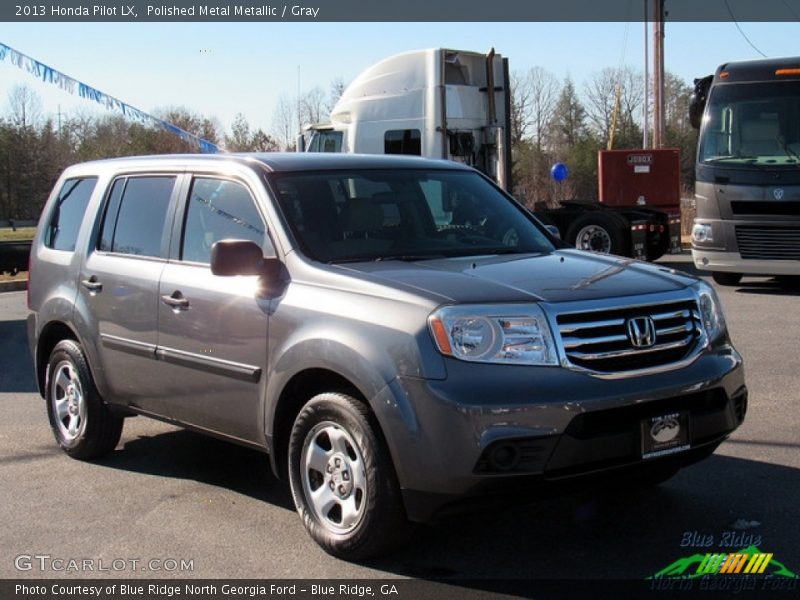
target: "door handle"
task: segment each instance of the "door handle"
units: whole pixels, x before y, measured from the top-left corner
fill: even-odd
[[[81,285],[85,288],[91,293],[94,294],[102,291],[103,285],[98,281],[96,276],[93,275],[89,278],[81,281]]]
[[[162,295],[161,300],[176,311],[187,310],[190,306],[189,300],[184,297],[180,291],[176,291],[171,295]]]

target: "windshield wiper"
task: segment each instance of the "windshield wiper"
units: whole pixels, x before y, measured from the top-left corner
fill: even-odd
[[[377,262],[390,261],[398,261],[409,262],[440,259],[445,257],[447,255],[440,253],[435,254],[418,254],[396,255],[388,255],[374,258],[373,260]]]
[[[530,251],[524,251],[517,248],[504,246],[500,247],[479,247],[461,250],[461,249],[446,253],[448,257],[457,257],[480,256],[497,255],[520,254],[530,254]]]
[[[757,160],[759,156],[751,155],[725,155],[723,156],[719,156],[708,158],[704,162],[708,163],[712,163],[725,161],[732,160]]]
[[[410,262],[445,258],[446,254],[409,254],[405,255],[392,255],[380,256],[358,257],[351,257],[326,261],[330,264],[338,264],[362,262],[376,262],[395,261]]]
[[[758,163],[759,156],[751,155],[729,155],[725,156],[719,156],[705,159],[704,163],[711,164],[720,163],[724,161],[742,161],[742,165],[745,165],[749,167],[753,167],[757,170],[762,171],[768,171],[769,169],[764,165]]]
[[[438,253],[420,254],[404,254],[377,256],[357,257],[349,257],[327,261],[328,264],[340,264],[362,262],[387,262],[391,261],[410,262],[432,260],[447,258],[478,256],[505,255],[512,254],[531,254],[532,252],[519,250],[511,247],[504,246],[500,247],[494,247],[459,249],[444,251]]]

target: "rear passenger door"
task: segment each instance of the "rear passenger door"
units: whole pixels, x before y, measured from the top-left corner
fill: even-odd
[[[157,341],[158,283],[166,263],[178,175],[136,175],[118,176],[112,183],[104,203],[102,219],[81,268],[79,283],[79,302],[86,304],[86,310],[76,311],[76,315],[84,313],[91,322],[83,324],[97,343],[99,361],[94,367],[103,371],[101,379],[110,388],[105,395],[110,402],[128,405],[164,416],[168,408],[157,382],[152,376]]]
[[[171,259],[164,269],[158,294],[158,356],[160,377],[169,388],[172,415],[182,422],[244,441],[263,444],[263,419],[261,413],[261,399],[267,359],[267,312],[269,301],[258,296],[259,277],[215,277],[210,270],[211,246],[221,239],[241,239],[255,241],[269,255],[274,255],[263,217],[251,189],[241,180],[196,174],[191,179],[188,196],[178,211],[171,252]]]

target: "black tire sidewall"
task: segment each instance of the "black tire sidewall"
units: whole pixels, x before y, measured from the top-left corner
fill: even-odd
[[[739,284],[742,278],[742,273],[724,272],[712,272],[712,278],[717,284],[725,286],[734,286]]]
[[[55,346],[48,359],[45,397],[50,425],[56,440],[63,451],[74,458],[90,458],[109,451],[108,445],[115,446],[121,432],[122,420],[110,414],[96,388],[81,346],[73,340],[63,340]],[[74,440],[65,440],[59,429],[52,396],[54,368],[63,361],[69,362],[79,377],[85,408],[85,418],[86,422],[81,435]]]
[[[590,213],[580,216],[569,226],[566,236],[568,243],[573,246],[576,246],[577,240],[577,235],[581,229],[589,225],[594,225],[600,227],[605,230],[611,241],[611,245],[610,254],[624,255],[627,244],[622,221],[614,215],[602,213],[598,211],[595,213]]]
[[[402,519],[398,492],[393,470],[383,443],[378,437],[368,409],[350,396],[337,393],[323,393],[314,397],[305,405],[296,418],[289,440],[288,457],[290,486],[295,506],[310,536],[328,553],[347,560],[356,560],[381,554],[387,547],[388,530]],[[364,462],[367,490],[363,514],[359,523],[352,531],[342,534],[331,531],[320,522],[309,505],[303,487],[300,464],[304,444],[309,433],[318,424],[326,421],[335,423],[349,434],[356,444]]]

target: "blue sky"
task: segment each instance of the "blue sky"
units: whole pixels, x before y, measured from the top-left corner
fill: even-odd
[[[184,105],[201,114],[217,117],[226,129],[239,111],[256,127],[270,128],[276,102],[281,95],[296,96],[299,80],[301,91],[319,85],[327,92],[331,80],[338,76],[347,82],[369,65],[395,53],[419,48],[444,47],[485,52],[491,47],[510,59],[511,71],[524,71],[539,64],[562,79],[569,75],[581,89],[594,72],[623,64],[642,69],[644,28],[641,23],[534,23],[25,23],[3,23],[0,41],[70,76],[147,112],[157,107]],[[722,62],[760,57],[732,23],[667,23],[665,47],[665,67],[687,81],[712,72]],[[0,63],[0,114],[7,110],[7,92],[14,84],[26,83],[41,96],[45,114],[74,113],[77,109],[92,110],[92,105],[35,79],[6,61]],[[767,56],[799,55],[800,23],[740,23],[745,35]]]

